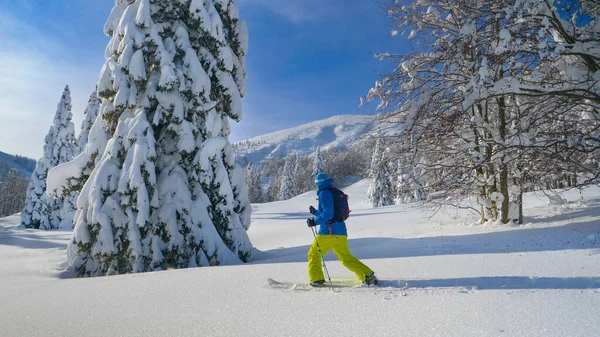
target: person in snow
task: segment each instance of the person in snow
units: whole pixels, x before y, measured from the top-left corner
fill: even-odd
[[[377,284],[378,281],[373,271],[351,254],[348,247],[347,230],[345,223],[342,221],[334,221],[335,210],[334,197],[331,190],[334,180],[329,178],[326,173],[319,173],[315,178],[315,183],[317,187],[318,203],[318,208],[316,209],[311,205],[308,210],[315,216],[306,220],[309,227],[319,226],[315,240],[308,252],[308,272],[311,286],[320,286],[325,283],[325,279],[323,271],[321,267],[321,255],[319,252],[319,246],[323,257],[332,249],[336,256],[345,267],[356,274],[363,283],[368,285]]]

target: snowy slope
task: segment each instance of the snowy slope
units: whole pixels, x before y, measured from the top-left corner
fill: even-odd
[[[0,151],[0,162],[6,163],[8,166],[12,168],[16,168],[21,175],[27,178],[31,177],[33,171],[29,168],[28,168],[17,162],[15,160],[14,156]],[[31,158],[32,164],[35,168],[35,161]],[[0,177],[0,181],[1,181],[3,177]]]
[[[291,128],[263,135],[233,144],[239,160],[245,157],[252,163],[260,163],[263,159],[283,158],[290,152],[306,153],[313,154],[317,146],[325,149],[342,145],[351,146],[358,142],[361,138],[375,129],[374,117],[366,115],[340,115]]]
[[[473,215],[448,211],[432,215],[417,204],[371,209],[364,207],[367,183],[361,181],[345,189],[351,199],[352,216],[348,222],[351,251],[377,272],[385,287],[376,288],[339,288],[335,294],[328,288],[305,291],[274,289],[267,284],[268,277],[281,281],[306,282],[306,253],[313,236],[305,224],[308,205],[316,203],[313,191],[287,201],[255,205],[249,234],[256,249],[253,263],[240,266],[214,267],[90,279],[64,279],[61,270],[69,232],[41,232],[17,229],[18,217],[0,219],[0,336],[401,336],[549,336],[598,336],[600,324],[600,188],[589,188],[581,195],[574,191],[564,193],[568,203],[564,206],[550,206],[543,195],[526,194],[526,224],[522,226],[473,226]],[[337,279],[350,279],[354,276],[329,254],[327,258],[329,271]]]

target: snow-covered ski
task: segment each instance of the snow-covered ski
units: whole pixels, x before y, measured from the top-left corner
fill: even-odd
[[[389,288],[406,289],[408,285],[407,281],[395,280],[379,280],[379,285],[371,285],[369,286],[364,284],[358,280],[354,279],[332,279],[333,289],[337,290],[357,288]],[[268,285],[272,288],[277,289],[301,291],[320,290],[324,290],[331,289],[331,286],[327,280],[322,286],[316,287],[311,286],[308,282],[300,282],[278,281],[271,278],[267,278]]]
[[[308,282],[299,282],[279,281],[269,278],[267,280],[270,287],[278,289],[297,290],[312,290],[331,289],[331,284],[327,281],[322,285],[318,287],[311,286]],[[367,287],[367,286],[362,284],[359,280],[349,279],[332,279],[333,289],[344,288]]]

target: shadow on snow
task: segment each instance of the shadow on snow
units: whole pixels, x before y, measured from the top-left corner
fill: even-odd
[[[21,229],[11,230],[0,231],[0,245],[15,246],[30,249],[46,249],[61,248],[65,249],[67,246],[63,239],[59,239],[55,240],[54,236],[60,237],[65,235],[68,232],[60,231],[44,231]],[[37,235],[37,233],[42,233],[46,235]]]

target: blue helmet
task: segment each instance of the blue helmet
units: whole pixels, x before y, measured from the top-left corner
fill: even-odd
[[[329,179],[328,175],[325,173],[319,173],[315,178],[315,184],[318,188],[319,187]]]

